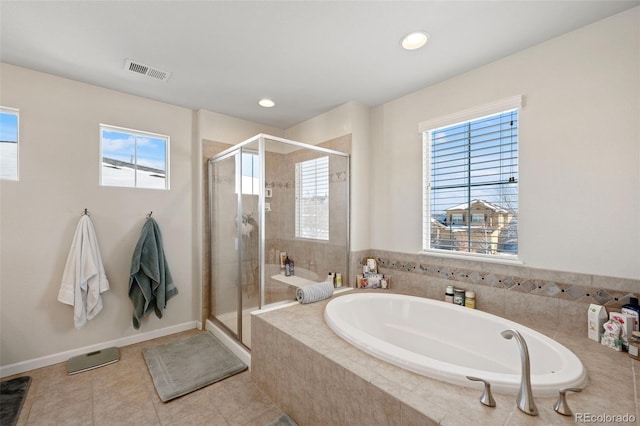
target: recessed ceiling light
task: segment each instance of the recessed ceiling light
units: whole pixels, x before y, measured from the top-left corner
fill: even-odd
[[[407,50],[415,50],[420,48],[424,46],[427,42],[429,38],[429,34],[423,31],[416,31],[408,34],[403,37],[401,41],[402,47]]]
[[[270,99],[264,98],[266,99],[262,99],[257,103],[261,106],[266,108],[270,108],[275,106],[275,102]]]

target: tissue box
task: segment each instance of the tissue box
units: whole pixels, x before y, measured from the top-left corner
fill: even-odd
[[[617,351],[622,351],[622,343],[620,337],[621,331],[621,327],[619,323],[613,320],[608,320],[603,326],[604,333],[602,334],[601,344],[607,347],[609,347]]]
[[[630,315],[624,313],[610,312],[609,319],[616,322],[620,325],[621,331],[620,337],[622,344],[623,350],[628,351],[629,345],[629,338],[632,334],[634,325],[634,318]]]
[[[600,343],[600,338],[604,323],[607,321],[608,316],[605,307],[600,305],[594,304],[590,304],[588,311],[588,338]]]

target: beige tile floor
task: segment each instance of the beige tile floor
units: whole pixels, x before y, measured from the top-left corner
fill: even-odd
[[[193,330],[120,348],[120,360],[113,364],[69,376],[64,363],[26,372],[6,379],[27,375],[33,378],[17,425],[92,425],[96,426],[143,425],[251,425],[263,426],[283,414],[270,398],[255,385],[248,370],[232,377],[166,403],[160,402],[142,354],[144,348],[169,342],[179,337],[200,331]]]

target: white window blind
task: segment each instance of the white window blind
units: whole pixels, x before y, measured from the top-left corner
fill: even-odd
[[[324,240],[329,240],[329,156],[325,156],[295,164],[295,237]]]
[[[518,247],[517,219],[518,215],[518,108],[437,128],[424,129],[425,206],[423,215],[424,223],[424,248],[494,255],[516,255]]]

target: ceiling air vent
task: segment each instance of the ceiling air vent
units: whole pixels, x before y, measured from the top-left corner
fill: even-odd
[[[146,65],[127,59],[125,63],[125,70],[126,70],[140,74],[159,80],[164,81],[168,80],[171,75],[170,72],[165,71]]]

